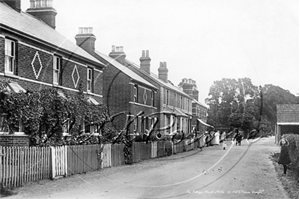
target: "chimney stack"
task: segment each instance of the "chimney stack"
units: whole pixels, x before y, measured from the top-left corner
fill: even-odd
[[[149,50],[143,50],[142,53],[142,57],[140,59],[140,69],[144,71],[148,74],[150,74],[150,62],[151,60],[149,56]]]
[[[166,62],[160,62],[160,66],[158,70],[158,75],[159,79],[165,82],[169,81],[168,80],[168,71]]]
[[[125,59],[126,55],[123,51],[123,46],[114,46],[113,44],[112,48],[112,52],[109,53],[109,56],[117,61],[122,64],[125,65]]]
[[[21,12],[21,0],[1,0],[15,10],[19,12]]]
[[[56,10],[53,7],[53,0],[30,0],[30,8],[26,10],[26,12],[43,21],[47,24],[54,29],[56,28],[56,23],[55,18],[57,14]]]
[[[184,92],[190,96],[191,97],[198,101],[199,97],[199,92],[197,88],[196,81],[192,79],[188,78],[190,79],[185,78],[181,80],[183,81],[181,83],[180,81],[179,87],[181,87],[183,91]]]
[[[93,28],[91,27],[79,27],[79,31],[77,35],[75,36],[76,44],[80,47],[86,51],[91,54],[95,52],[95,42],[96,38],[94,34],[93,33]]]

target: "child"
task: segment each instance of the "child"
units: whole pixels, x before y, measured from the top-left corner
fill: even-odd
[[[279,143],[281,146],[281,150],[280,155],[278,160],[278,164],[282,164],[284,168],[284,175],[286,175],[287,169],[287,165],[291,163],[291,161],[289,155],[288,147],[289,143],[287,139],[286,140],[282,134],[282,138]]]

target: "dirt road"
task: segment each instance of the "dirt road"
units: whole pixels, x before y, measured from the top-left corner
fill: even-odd
[[[84,198],[111,199],[118,198],[122,199],[153,198],[245,198],[267,198],[271,199],[278,198],[288,198],[279,181],[276,176],[273,165],[269,157],[271,153],[280,151],[280,147],[274,144],[274,137],[260,139],[260,140],[251,144],[244,139],[241,146],[236,146],[228,142],[227,150],[222,150],[221,146],[216,146],[205,148],[201,151],[199,149],[163,158],[155,159],[128,166],[116,167],[103,170],[82,175],[76,175],[69,178],[61,179],[53,181],[43,181],[38,184],[34,184],[17,189],[18,194],[8,199],[23,198],[64,198],[80,199]]]

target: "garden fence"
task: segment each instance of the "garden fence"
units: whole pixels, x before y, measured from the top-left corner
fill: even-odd
[[[7,187],[16,187],[21,186],[28,182],[38,181],[44,179],[52,179],[98,170],[109,167],[123,165],[125,164],[124,153],[124,144],[105,144],[103,145],[86,145],[68,146],[46,147],[0,147],[0,185]],[[201,142],[189,144],[190,143],[182,141],[182,142],[175,144],[169,141],[159,141],[155,142],[150,142],[146,144],[145,142],[134,142],[132,149],[134,162],[137,162],[154,158],[163,157],[193,149],[201,146]]]

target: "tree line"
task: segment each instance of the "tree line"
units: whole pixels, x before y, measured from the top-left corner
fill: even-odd
[[[224,78],[221,80],[214,81],[214,82],[209,91],[208,98],[205,100],[209,107],[208,112],[208,123],[216,127],[229,128],[239,128],[247,132],[254,129],[258,130],[267,134],[273,134],[277,120],[276,115],[276,104],[299,104],[299,97],[294,95],[289,91],[273,85],[271,84],[267,84],[262,87],[253,85],[250,78],[240,78],[238,79]]]

